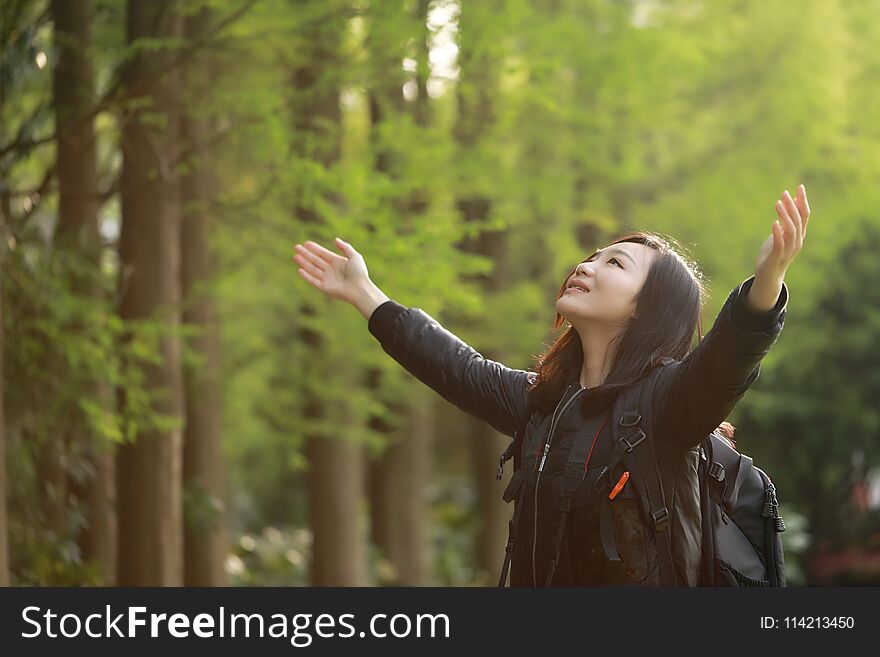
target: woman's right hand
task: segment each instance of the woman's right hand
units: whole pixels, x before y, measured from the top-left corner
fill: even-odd
[[[305,241],[304,245],[296,244],[294,259],[301,267],[298,271],[302,278],[327,296],[354,304],[364,288],[370,281],[366,264],[363,257],[351,245],[337,237],[336,245],[344,255],[339,255],[312,241]]]

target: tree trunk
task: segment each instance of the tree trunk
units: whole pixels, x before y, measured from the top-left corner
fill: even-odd
[[[497,71],[501,68],[486,49],[470,48],[469,38],[476,44],[484,37],[479,32],[494,19],[489,5],[472,5],[462,11],[460,22],[463,42],[461,46],[460,82],[458,86],[459,112],[455,128],[455,138],[463,158],[475,157],[481,140],[495,120],[494,95],[497,89]],[[477,538],[477,569],[488,574],[491,582],[500,572],[507,536],[507,525],[510,510],[503,502],[494,478],[499,456],[506,446],[504,437],[488,425],[473,420],[472,441],[474,473],[481,523]],[[493,272],[478,278],[488,299],[500,286],[501,259],[505,249],[505,236],[498,232],[489,233],[483,232],[473,239],[465,239],[461,245],[462,250],[486,256],[494,262]],[[493,200],[477,192],[469,192],[464,181],[464,191],[460,192],[456,203],[464,221],[482,223],[489,219]],[[486,358],[498,359],[498,355],[490,348],[479,348]]]
[[[398,437],[389,436],[389,443],[381,457],[375,460],[370,470],[370,492],[372,527],[372,538],[393,569],[384,584],[395,586],[422,586],[428,583],[429,548],[426,531],[428,512],[425,495],[430,469],[430,447],[433,434],[431,404],[419,399],[407,412],[407,419]]]
[[[477,565],[482,577],[488,576],[488,583],[494,584],[500,575],[508,533],[508,527],[512,506],[504,503],[501,496],[502,489],[495,478],[499,456],[509,444],[509,438],[499,433],[486,423],[472,422],[471,439],[473,472],[479,508],[480,526],[477,537]],[[487,298],[491,298],[501,287],[501,265],[506,241],[503,232],[481,233],[469,248],[492,259],[495,263],[495,269],[484,283],[484,288]],[[500,360],[499,354],[488,347],[480,350],[487,359]]]
[[[366,584],[366,537],[361,528],[361,503],[363,496],[363,448],[339,435],[344,429],[342,414],[334,411],[333,416],[339,429],[334,436],[310,429],[305,436],[305,450],[308,460],[309,516],[313,533],[311,575],[311,584],[315,586],[358,586]],[[340,157],[342,124],[339,103],[340,88],[337,78],[343,65],[339,57],[346,28],[348,8],[344,2],[319,2],[312,0],[299,3],[304,15],[314,16],[313,22],[301,28],[304,42],[300,54],[302,63],[292,73],[292,117],[297,141],[294,147],[297,156],[311,159],[329,169]],[[326,367],[323,335],[309,327],[301,326],[298,331],[307,353],[303,365],[303,376],[319,379]],[[305,419],[310,424],[325,417],[327,409],[323,400],[314,390],[303,386],[303,404]],[[306,233],[322,221],[319,211],[305,200],[308,196],[300,193],[293,212]],[[300,303],[300,314],[304,317],[315,317],[314,305],[307,300]],[[327,193],[323,202],[341,203],[341,198]]]
[[[7,500],[6,429],[4,377],[3,354],[5,340],[4,331],[5,322],[4,305],[4,281],[0,278],[0,586],[9,586],[11,581],[9,553]],[[10,234],[8,225],[12,218],[11,207],[11,194],[7,186],[0,189],[0,272],[6,272],[5,263]],[[0,126],[4,125],[4,113],[5,95],[0,84]],[[0,167],[0,176],[4,176],[4,171]]]
[[[504,487],[495,479],[499,456],[509,444],[509,438],[500,434],[487,424],[473,426],[471,434],[473,472],[479,508],[478,513],[480,521],[476,544],[477,564],[481,578],[488,577],[487,584],[493,586],[497,583],[503,563],[508,535],[508,522],[513,510],[512,506],[504,503],[501,495]]]
[[[161,322],[162,334],[159,338],[160,362],[143,364],[144,383],[155,398],[151,406],[154,412],[179,419],[183,417],[180,327],[180,229],[174,170],[178,132],[175,105],[177,93],[175,72],[168,72],[170,51],[150,48],[138,51],[125,69],[125,82],[128,87],[143,89],[142,103],[127,112],[123,122],[122,223],[120,242],[121,293],[120,314],[124,321],[148,319]],[[119,556],[118,583],[124,586],[175,586],[183,584],[182,489],[182,430],[178,422],[169,428],[148,427],[140,429],[135,442],[120,447],[118,461],[119,529]],[[129,45],[143,38],[178,38],[181,32],[174,1],[141,2],[129,0],[127,11]]]
[[[190,348],[200,356],[203,364],[198,370],[186,369],[186,425],[184,438],[185,544],[185,585],[190,586],[218,586],[226,583],[224,564],[226,554],[225,481],[221,445],[220,368],[220,344],[213,297],[209,290],[216,262],[208,244],[210,221],[209,209],[216,190],[211,167],[208,121],[189,110],[205,100],[210,92],[211,66],[201,53],[191,61],[185,71],[186,107],[181,123],[183,147],[190,156],[187,160],[188,172],[181,179],[182,226],[182,283],[184,302],[183,321],[199,330],[198,335],[191,339]],[[205,9],[186,19],[186,37],[196,42],[207,34],[211,24],[211,12]]]
[[[57,46],[57,64],[53,75],[57,144],[57,177],[59,188],[59,216],[55,242],[72,287],[76,295],[101,300],[100,271],[101,248],[98,224],[99,198],[96,164],[94,121],[89,115],[95,101],[92,59],[92,28],[93,3],[89,0],[79,2],[53,1],[54,38]],[[113,445],[102,436],[94,435],[83,416],[75,413],[66,428],[67,444],[82,452],[85,463],[77,469],[86,473],[84,481],[71,481],[71,490],[82,504],[87,523],[77,538],[84,560],[98,563],[101,584],[112,585],[115,579],[115,530]],[[112,390],[100,381],[89,381],[81,393],[108,408],[112,405]],[[62,478],[67,479],[66,470],[54,462],[66,450],[61,434],[51,439],[49,449],[52,471]],[[66,523],[66,499],[62,499],[60,524]],[[74,330],[89,331],[91,327],[79,326]]]
[[[398,586],[416,586],[426,583],[426,510],[424,492],[429,474],[428,465],[431,431],[423,422],[427,409],[390,404],[399,414],[408,416],[407,429],[401,435],[393,436],[386,425],[377,418],[371,419],[370,425],[373,430],[385,433],[387,447],[372,464],[369,484],[372,538],[391,567],[391,574],[381,583]],[[377,171],[380,175],[394,177],[399,174],[399,167],[379,139],[383,122],[400,115],[407,110],[401,87],[405,81],[400,64],[405,54],[405,43],[400,39],[389,38],[384,28],[396,26],[399,22],[395,5],[381,5],[371,6],[371,32],[368,48],[373,69],[370,97],[371,122],[373,130]],[[419,95],[413,110],[417,124],[425,126],[427,122],[425,83],[427,26],[427,1],[420,0],[415,7],[419,33],[415,35],[421,45],[418,54],[421,66],[417,75]],[[413,216],[423,212],[425,205],[414,193],[411,198],[401,199],[397,207],[412,224]],[[381,373],[375,368],[368,373],[368,389],[379,390],[381,383]]]
[[[309,465],[308,485],[311,526],[313,533],[311,575],[311,586],[363,586],[367,584],[365,534],[360,511],[363,494],[363,450],[361,446],[347,442],[341,436],[321,437],[311,436],[306,444],[306,454]]]
[[[4,382],[3,364],[4,328],[3,285],[0,281],[0,586],[6,586],[10,585],[9,568],[8,541],[8,531],[6,489],[7,472],[6,467],[6,448],[3,381]],[[6,229],[5,222],[8,215],[4,212],[0,217],[0,226],[2,242],[0,246],[0,272],[3,268],[6,248]]]

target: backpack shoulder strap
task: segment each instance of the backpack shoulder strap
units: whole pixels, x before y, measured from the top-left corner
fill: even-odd
[[[653,441],[651,412],[653,392],[661,366],[652,370],[640,383],[624,391],[619,398],[615,410],[616,421],[613,428],[616,442],[621,445],[632,445],[626,451],[622,461],[635,473],[634,482],[642,494],[643,504],[649,520],[649,529],[654,529],[659,562],[661,582],[667,587],[678,586],[674,565],[670,537],[670,507],[665,496]],[[643,443],[643,448],[633,449]]]
[[[527,394],[526,411],[521,423],[516,429],[512,440],[500,458],[496,478],[500,481],[503,475],[503,468],[506,461],[514,457],[514,472],[503,497],[506,503],[516,498],[513,516],[508,525],[508,539],[505,549],[505,557],[500,575],[498,587],[503,588],[507,580],[513,553],[516,541],[517,529],[523,506],[523,497],[526,489],[522,482],[527,473],[520,461],[520,456],[525,435],[532,411]]]

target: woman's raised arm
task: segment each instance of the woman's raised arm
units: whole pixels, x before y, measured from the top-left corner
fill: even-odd
[[[502,433],[511,436],[526,414],[526,392],[536,373],[511,368],[484,357],[472,347],[442,326],[439,322],[419,308],[404,306],[390,299],[380,305],[369,319],[368,326],[385,351],[414,376],[460,409],[486,422]]]
[[[362,256],[349,244],[337,239],[337,244],[346,257],[340,256],[313,242],[306,242],[304,246],[296,245],[297,253],[294,257],[302,267],[299,271],[305,280],[324,293],[351,303],[368,319],[368,328],[389,355],[414,376],[460,409],[486,422],[502,433],[511,436],[526,412],[526,392],[536,373],[511,368],[483,356],[421,309],[401,305],[384,294],[370,279]]]
[[[659,376],[653,404],[654,425],[658,436],[683,448],[695,446],[724,420],[759,375],[761,361],[775,342],[783,328],[788,302],[788,288],[784,282],[785,273],[802,247],[809,216],[809,207],[804,186],[799,185],[796,202],[786,191],[775,207],[780,220],[772,226],[772,233],[763,244],[756,263],[755,274],[735,288],[727,298],[712,328],[697,347],[684,360],[666,366]]]
[[[653,398],[653,422],[657,437],[682,448],[695,446],[726,419],[734,407],[759,376],[761,361],[776,341],[783,327],[787,310],[788,287],[784,284],[773,308],[767,311],[754,311],[745,300],[756,279],[751,276],[731,292],[718,315],[712,328],[690,354],[681,361],[667,365],[659,375]]]

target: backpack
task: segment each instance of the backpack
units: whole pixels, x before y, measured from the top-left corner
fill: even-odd
[[[563,487],[555,554],[545,585],[550,585],[564,536],[573,493],[580,485],[593,485],[596,491],[607,493],[612,486],[610,474],[621,463],[626,467],[642,501],[642,518],[646,531],[654,534],[661,583],[665,586],[679,586],[673,556],[696,548],[683,543],[688,538],[684,531],[671,538],[670,521],[702,527],[701,560],[698,586],[785,586],[784,555],[780,533],[786,529],[779,512],[776,489],[768,475],[754,464],[751,458],[737,451],[716,429],[699,444],[698,489],[682,491],[678,506],[672,507],[663,490],[672,491],[674,472],[661,472],[656,456],[650,417],[651,399],[661,366],[657,367],[640,382],[623,390],[615,402],[612,410],[614,447],[608,461],[594,481],[586,483],[583,462],[585,450],[574,444],[563,474]],[[505,462],[514,457],[514,479],[521,483],[532,464],[522,464],[523,439],[532,411],[528,409],[510,444],[500,458],[496,479],[501,480]],[[509,485],[503,497],[507,503],[516,498],[499,586],[504,587],[508,576],[526,486]],[[607,494],[601,496],[601,538],[608,559],[619,560],[615,545]],[[519,496],[508,494],[513,489]]]

